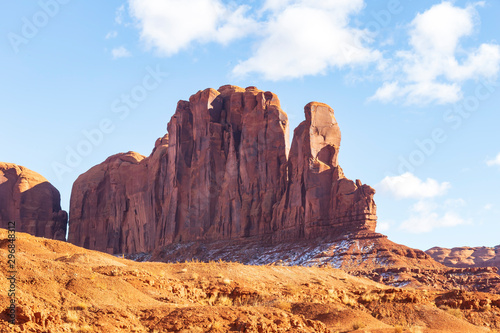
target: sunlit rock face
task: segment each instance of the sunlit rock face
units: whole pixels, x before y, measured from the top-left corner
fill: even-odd
[[[168,134],[158,140],[149,158],[132,152],[115,155],[81,175],[74,184],[71,199],[69,241],[77,245],[111,253],[129,253],[148,252],[159,247],[174,243],[199,240],[254,239],[271,242],[322,237],[332,237],[374,231],[376,222],[376,207],[373,200],[374,189],[366,185],[346,179],[338,163],[341,134],[332,109],[326,104],[312,102],[305,106],[305,120],[295,129],[291,147],[289,143],[288,118],[275,94],[250,87],[223,86],[217,90],[209,88],[192,95],[188,101],[179,101],[175,112],[167,126]]]
[[[15,222],[15,230],[21,232],[26,232],[36,236],[60,240],[65,240],[68,217],[67,213],[61,209],[60,202],[60,194],[58,190],[39,174],[24,167],[13,164],[0,162],[0,225],[4,228],[8,228],[8,222],[11,221]]]

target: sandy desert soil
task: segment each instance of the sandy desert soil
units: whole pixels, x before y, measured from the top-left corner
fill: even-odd
[[[23,233],[17,233],[16,248],[17,279],[16,284],[18,325],[8,324],[9,289],[7,259],[7,230],[0,229],[1,278],[0,291],[0,332],[238,332],[500,332],[500,295],[456,290],[452,291],[389,287],[364,278],[353,277],[343,271],[330,267],[268,266],[252,266],[229,262],[140,263],[77,247],[64,242],[39,238]]]

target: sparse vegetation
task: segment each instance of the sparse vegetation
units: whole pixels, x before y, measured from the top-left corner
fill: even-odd
[[[462,318],[463,316],[461,311],[460,310],[460,309],[451,308],[446,306],[445,309],[446,312],[451,315],[457,318]]]
[[[65,321],[70,323],[74,323],[78,322],[79,318],[77,311],[69,310],[66,315],[65,320]]]
[[[424,329],[423,328],[419,326],[415,326],[415,327],[410,328],[410,333],[423,333],[424,331]]]
[[[343,304],[350,306],[355,306],[357,304],[356,300],[355,300],[347,295],[348,294],[344,294],[341,296],[341,300]]]
[[[352,329],[355,330],[361,329],[365,327],[366,326],[363,322],[359,321],[357,321],[352,324]]]
[[[273,302],[273,307],[280,309],[284,311],[290,312],[292,308],[292,304],[290,302],[283,300],[275,300],[277,301]]]
[[[479,309],[483,312],[486,312],[491,311],[492,308],[490,304],[487,304],[483,306]]]
[[[395,326],[380,332],[423,333],[422,327],[437,333],[448,322],[455,325],[454,332],[466,332],[471,324],[491,328],[491,333],[499,333],[496,324],[500,311],[497,305],[500,296],[461,291],[420,290],[409,288],[388,288],[360,278],[354,278],[331,268],[262,266],[247,266],[235,263],[219,262],[202,263],[192,262],[174,264],[125,262],[127,266],[91,266],[79,263],[68,265],[57,261],[50,269],[51,274],[71,277],[69,283],[63,279],[47,280],[47,258],[61,256],[51,251],[43,254],[43,260],[38,261],[35,255],[28,257],[30,270],[22,270],[27,282],[43,278],[45,288],[41,291],[36,283],[23,285],[33,298],[27,298],[26,314],[37,313],[37,322],[44,322],[44,327],[32,320],[26,324],[26,331],[39,331],[77,333],[88,333],[112,327],[118,332],[154,333],[165,332],[196,332],[223,333],[230,329],[269,332],[272,325],[277,331],[324,332],[324,328],[331,332],[372,331],[383,323]],[[7,331],[6,326],[0,320],[0,332]],[[440,312],[430,304],[443,304]],[[95,253],[95,261],[107,254]],[[50,309],[41,312],[42,305]],[[467,306],[467,310],[454,309]],[[92,275],[96,279],[90,284]],[[46,295],[55,296],[50,300]]]
[[[77,303],[74,308],[76,310],[86,310],[88,308],[88,304],[82,301],[81,301]]]

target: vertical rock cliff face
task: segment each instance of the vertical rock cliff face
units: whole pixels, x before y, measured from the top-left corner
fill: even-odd
[[[320,236],[338,236],[363,230],[374,231],[376,218],[372,187],[345,179],[337,161],[340,139],[340,131],[331,108],[322,103],[310,103],[305,107],[306,119],[295,131],[291,149],[288,140],[289,135],[287,115],[281,110],[279,100],[275,94],[250,87],[244,89],[233,86],[223,86],[219,90],[207,89],[194,94],[188,101],[179,101],[176,111],[168,124],[168,135],[158,140],[151,155],[147,158],[132,152],[115,155],[79,177],[72,188],[69,241],[77,245],[111,253],[133,253],[150,251],[155,248],[173,243],[197,240],[215,240],[248,238],[271,241],[305,239]]]
[[[276,231],[275,238],[279,240],[286,240],[302,238],[312,238],[320,236],[339,236],[351,234],[361,231],[374,232],[376,224],[376,206],[373,199],[375,193],[374,189],[367,185],[362,185],[360,181],[353,182],[345,177],[342,170],[338,164],[338,156],[341,139],[340,129],[334,116],[334,112],[327,104],[312,102],[305,106],[305,120],[295,129],[289,157],[287,190],[280,203],[275,209],[274,230]]]
[[[0,162],[0,224],[2,228],[6,228],[9,221],[16,221],[16,231],[29,233],[36,236],[60,240],[65,240],[68,217],[66,212],[60,209],[60,195],[57,189],[53,186],[42,176],[24,167],[13,164]]]

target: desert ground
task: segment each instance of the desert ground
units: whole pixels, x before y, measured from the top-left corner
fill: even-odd
[[[255,266],[226,262],[141,263],[75,246],[65,242],[35,237],[25,233],[17,233],[16,246],[17,279],[16,284],[17,325],[8,324],[8,283],[0,283],[0,303],[3,309],[0,319],[0,332],[255,332],[500,332],[500,295],[456,290],[434,290],[390,287],[364,278],[355,277],[330,266],[318,267],[283,266],[275,265]],[[7,230],[0,229],[0,250],[2,263],[7,261]],[[6,265],[2,265],[1,271],[5,282],[8,274]]]

